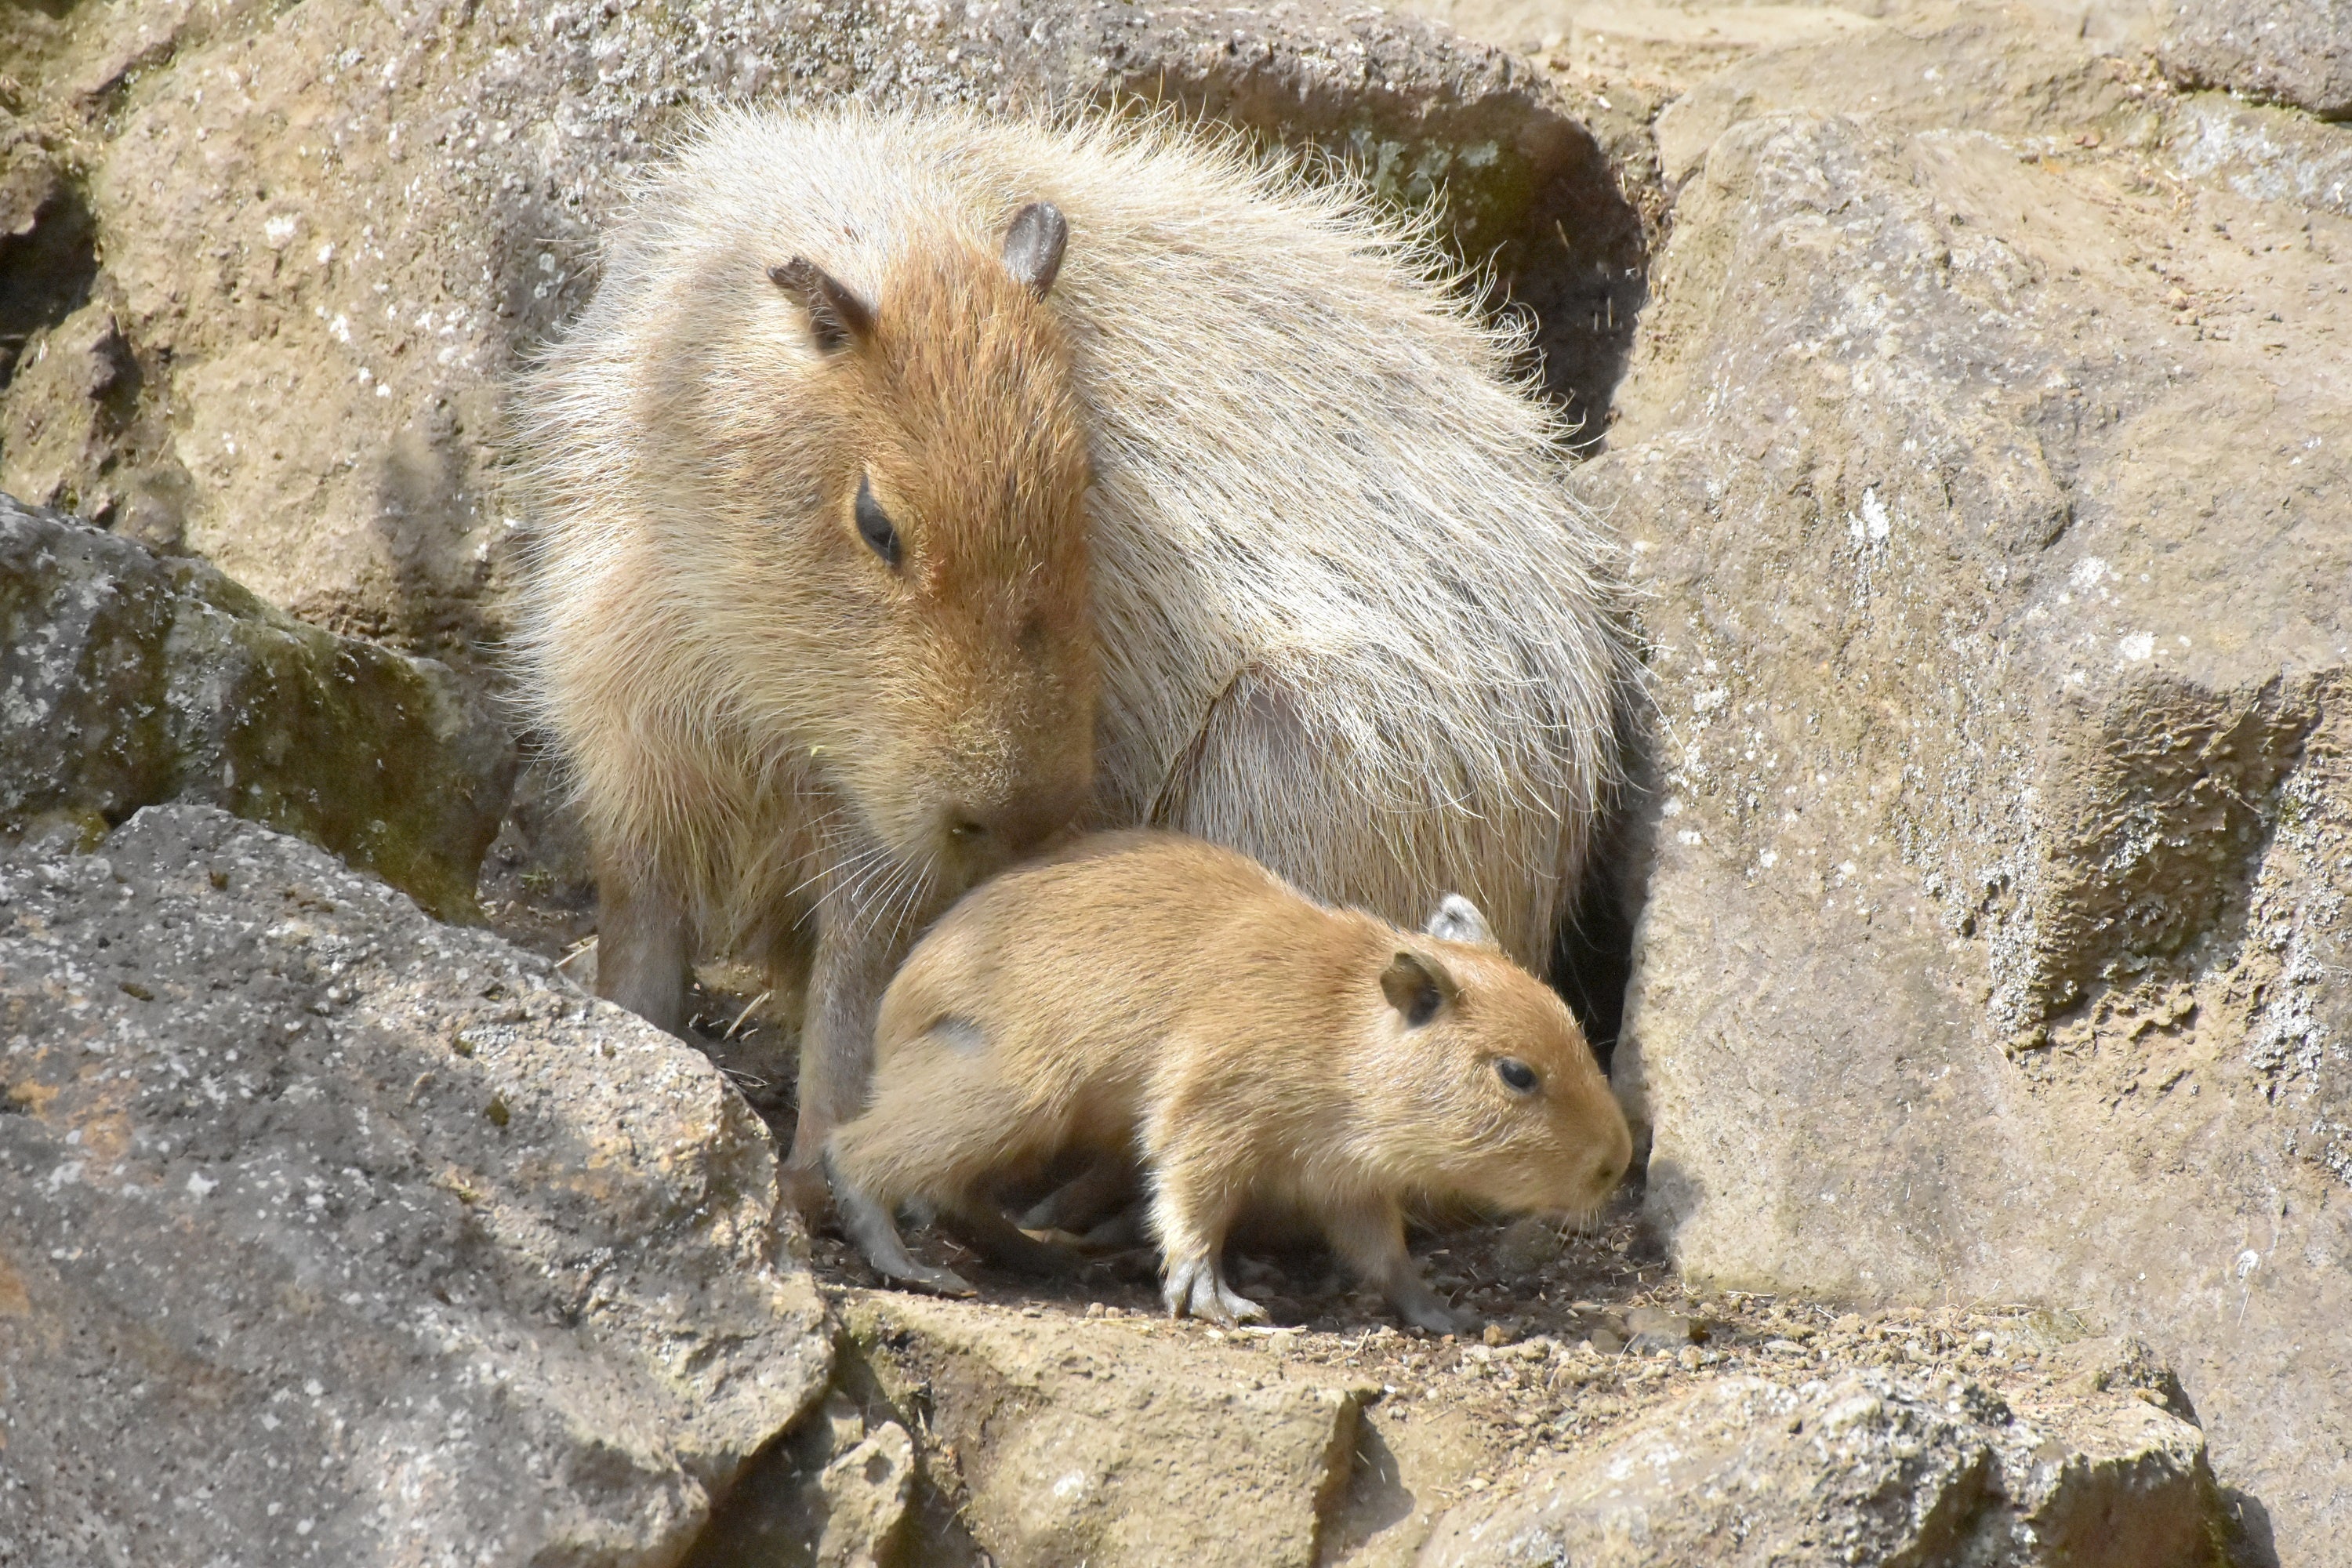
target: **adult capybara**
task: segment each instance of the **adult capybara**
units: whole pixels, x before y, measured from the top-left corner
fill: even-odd
[[[1222,1260],[1228,1228],[1247,1209],[1270,1205],[1306,1215],[1409,1321],[1441,1333],[1467,1326],[1424,1285],[1403,1247],[1402,1206],[1417,1199],[1471,1198],[1500,1208],[1581,1216],[1596,1209],[1623,1174],[1632,1151],[1627,1124],[1578,1026],[1559,995],[1497,950],[1474,906],[1448,897],[1423,932],[1409,933],[1360,911],[1318,906],[1242,855],[1179,835],[1132,832],[1096,836],[1060,854],[1004,873],[964,897],[916,946],[887,992],[879,1012],[871,1106],[832,1133],[828,1160],[844,1217],[870,1262],[884,1274],[935,1289],[968,1290],[961,1279],[912,1259],[891,1219],[899,1203],[921,1199],[987,1246],[1026,1242],[993,1205],[992,1186],[1075,1151],[1144,1166],[1170,1308],[1225,1321],[1263,1314],[1224,1281]]]
[[[596,854],[602,993],[676,1030],[696,936],[809,976],[793,1172],[804,1197],[827,1130],[859,1107],[876,1003],[912,933],[957,893],[1063,826],[1159,824],[1240,848],[1317,897],[1407,921],[1429,888],[1457,888],[1486,910],[1504,949],[1538,966],[1572,896],[1612,774],[1614,722],[1632,668],[1613,615],[1605,534],[1564,489],[1564,431],[1524,376],[1516,331],[1490,322],[1414,223],[1378,207],[1363,188],[1170,125],[1037,122],[840,109],[735,112],[711,119],[614,227],[593,302],[519,385],[516,426],[537,521],[524,643],[536,707],[571,766]]]

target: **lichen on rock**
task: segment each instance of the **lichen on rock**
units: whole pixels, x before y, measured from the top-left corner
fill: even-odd
[[[201,561],[156,555],[132,542],[0,496],[0,831],[18,834],[50,822],[100,835],[141,806],[173,800],[206,802],[313,841],[383,877],[445,917],[469,913],[482,853],[497,831],[515,765],[510,742],[486,707],[445,667],[292,621]]]

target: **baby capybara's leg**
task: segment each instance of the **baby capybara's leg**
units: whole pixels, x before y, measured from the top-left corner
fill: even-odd
[[[977,1294],[971,1286],[953,1271],[924,1265],[908,1254],[888,1207],[865,1192],[853,1179],[845,1175],[829,1149],[825,1163],[837,1209],[845,1229],[869,1264],[884,1277],[946,1295],[967,1296]]]
[[[1194,1315],[1228,1326],[1244,1320],[1265,1321],[1267,1315],[1261,1306],[1233,1290],[1223,1275],[1223,1254],[1226,1237],[1241,1198],[1206,1158],[1162,1152],[1153,1161],[1150,1223],[1162,1252],[1163,1299],[1171,1317]]]
[[[1322,1207],[1319,1217],[1335,1252],[1369,1283],[1381,1289],[1404,1321],[1435,1333],[1463,1333],[1476,1326],[1474,1317],[1454,1311],[1425,1283],[1405,1247],[1402,1215],[1393,1201],[1383,1198],[1366,1198],[1351,1204]]]
[[[1029,1237],[984,1197],[973,1196],[961,1203],[943,1206],[939,1214],[941,1226],[999,1267],[1034,1276],[1048,1276],[1070,1271],[1082,1260],[1073,1250]]]
[[[863,1114],[833,1131],[826,1162],[845,1221],[875,1268],[891,1277],[929,1283],[906,1270],[909,1263],[889,1217],[900,1203],[918,1198],[929,1203],[986,1254],[1033,1264],[1058,1260],[1058,1254],[1022,1234],[977,1194],[992,1173],[1052,1145],[1052,1129],[1042,1127],[1034,1112],[985,1058],[918,1041],[887,1064],[877,1075],[871,1104]]]
[[[1031,1207],[1021,1221],[1025,1229],[1056,1229],[1083,1234],[1127,1206],[1137,1197],[1138,1173],[1131,1158],[1121,1152],[1098,1154],[1086,1169]]]

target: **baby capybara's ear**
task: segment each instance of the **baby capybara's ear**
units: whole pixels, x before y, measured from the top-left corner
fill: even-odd
[[[1452,977],[1435,959],[1400,949],[1380,976],[1383,994],[1410,1026],[1418,1027],[1426,1024],[1459,993]]]
[[[1497,945],[1484,915],[1471,900],[1457,893],[1449,893],[1441,901],[1424,927],[1424,934],[1435,939],[1492,948]]]

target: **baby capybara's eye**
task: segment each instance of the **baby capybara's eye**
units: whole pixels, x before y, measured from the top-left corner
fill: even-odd
[[[1505,1085],[1516,1093],[1524,1094],[1532,1092],[1538,1085],[1538,1078],[1535,1070],[1526,1064],[1514,1058],[1498,1058],[1496,1064],[1497,1073]]]

